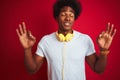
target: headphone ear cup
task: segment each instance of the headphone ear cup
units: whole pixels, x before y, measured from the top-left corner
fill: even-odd
[[[64,42],[66,39],[64,35],[62,34],[58,34],[58,37],[61,42]]]
[[[56,36],[58,40],[62,42],[66,41],[70,41],[72,39],[73,35],[74,34],[68,33],[65,37],[64,35],[60,33],[59,35],[57,31],[56,33]]]
[[[67,41],[70,41],[72,39],[73,35],[74,34],[68,33],[65,37],[66,42]]]

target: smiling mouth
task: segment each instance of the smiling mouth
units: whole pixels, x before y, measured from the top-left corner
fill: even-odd
[[[64,25],[66,26],[70,26],[70,23],[69,22],[65,22]]]

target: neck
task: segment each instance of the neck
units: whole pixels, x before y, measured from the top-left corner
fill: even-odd
[[[71,30],[60,30],[59,28],[58,33],[62,33],[65,37],[66,35],[66,34],[70,33],[74,33],[73,32],[72,28]]]

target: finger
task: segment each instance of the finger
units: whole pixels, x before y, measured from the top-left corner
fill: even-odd
[[[110,22],[108,22],[106,32],[109,33],[110,29]]]
[[[34,40],[36,39],[32,34],[30,30],[27,32],[29,33],[29,37]]]
[[[32,35],[31,34],[31,39],[36,40],[36,38]]]
[[[30,37],[33,39],[37,39],[31,34],[33,33],[30,33]]]
[[[23,29],[24,33],[26,33],[26,29],[25,22],[22,22]]]
[[[99,38],[102,38],[105,32],[106,31],[102,31],[100,35],[99,34]]]
[[[17,28],[16,31],[19,38],[20,36],[20,34]]]
[[[112,35],[112,37],[114,37],[116,33],[117,30],[115,28],[114,31]]]
[[[20,25],[19,23],[20,34],[22,35],[24,33],[22,27],[21,23]]]
[[[99,37],[100,39],[102,36],[102,34],[100,34]]]
[[[101,36],[102,38],[104,36],[105,32],[106,31],[102,31]]]
[[[111,25],[113,26],[111,26],[109,34],[112,35],[114,24]]]
[[[108,38],[110,36],[107,32],[103,32],[102,35],[102,37],[106,38],[104,37]]]
[[[31,31],[29,29],[28,31],[28,36],[30,36],[31,35]]]
[[[105,31],[101,31],[103,32],[100,34],[104,35],[105,33]]]

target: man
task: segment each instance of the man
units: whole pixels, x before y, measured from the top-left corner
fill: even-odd
[[[53,7],[54,9],[54,17],[56,20],[58,24],[58,29],[57,31],[43,37],[38,44],[38,48],[37,49],[36,54],[32,55],[32,48],[35,42],[36,42],[36,38],[34,37],[30,31],[26,31],[25,23],[19,24],[19,31],[17,28],[17,34],[24,49],[25,54],[25,64],[27,68],[30,73],[34,73],[38,71],[41,65],[46,58],[48,65],[48,80],[86,80],[85,73],[85,65],[84,63],[86,59],[86,61],[92,69],[94,71],[98,73],[102,73],[105,69],[107,61],[107,56],[109,52],[109,48],[115,35],[116,31],[116,29],[113,29],[114,25],[109,23],[108,23],[106,31],[103,31],[99,36],[97,40],[99,48],[100,48],[100,56],[96,55],[93,43],[91,39],[88,35],[80,33],[80,32],[73,30],[72,25],[73,27],[74,22],[78,17],[81,12],[81,7],[80,3],[76,0],[60,0],[56,2]]]

